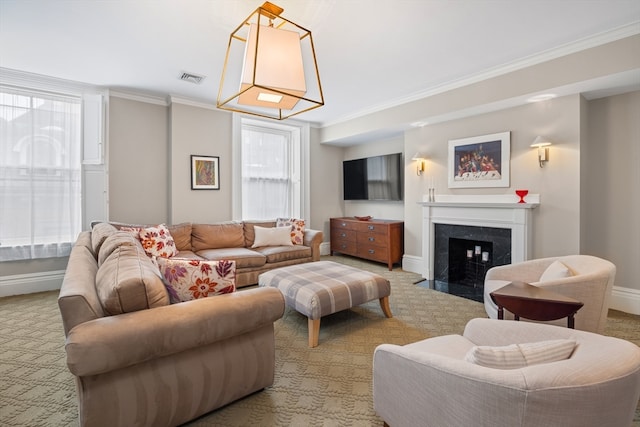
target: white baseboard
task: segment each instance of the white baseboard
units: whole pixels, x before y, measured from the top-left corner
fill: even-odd
[[[0,297],[33,293],[60,289],[65,271],[63,270],[7,276],[0,276]]]
[[[610,301],[609,308],[640,316],[640,290],[615,286],[614,285]]]
[[[330,246],[330,242],[322,242],[320,245],[320,255],[323,256],[330,255],[331,253]]]
[[[403,255],[402,264],[402,268],[403,270],[419,274],[423,274],[423,266],[422,257],[413,256],[409,255]]]

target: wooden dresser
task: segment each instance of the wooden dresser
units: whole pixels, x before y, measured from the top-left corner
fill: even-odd
[[[335,252],[380,262],[386,263],[391,271],[394,263],[401,263],[404,250],[404,221],[374,219],[367,221],[361,221],[354,218],[344,217],[342,218],[330,218],[330,234],[331,256]]]

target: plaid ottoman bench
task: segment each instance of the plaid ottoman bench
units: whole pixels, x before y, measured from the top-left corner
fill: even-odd
[[[330,261],[318,261],[275,269],[262,273],[259,277],[259,287],[269,286],[278,288],[284,295],[286,305],[291,308],[308,317],[309,347],[317,347],[321,317],[341,311],[379,298],[381,308],[387,319],[392,317],[389,305],[390,285],[389,281],[379,275]]]

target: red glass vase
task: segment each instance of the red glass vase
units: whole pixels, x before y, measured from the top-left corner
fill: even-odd
[[[520,199],[518,203],[526,203],[524,199],[524,197],[528,194],[528,190],[516,190],[515,192],[520,198]]]

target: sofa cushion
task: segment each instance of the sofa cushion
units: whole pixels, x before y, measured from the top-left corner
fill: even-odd
[[[553,362],[568,359],[573,352],[577,341],[569,339],[559,339],[557,340],[552,340],[509,345],[497,347],[491,346],[475,346],[468,351],[464,359],[469,362],[490,368],[503,369],[515,369],[537,364]]]
[[[142,247],[137,235],[135,235],[130,232],[119,230],[114,233],[105,239],[98,254],[98,266],[101,266],[108,257],[112,254],[114,250],[123,245],[130,246],[137,246]]]
[[[158,269],[140,246],[126,246],[122,245],[115,249],[99,268],[96,277],[96,290],[105,313],[113,315],[167,305],[169,304],[169,298]]]
[[[91,239],[92,249],[94,254],[98,254],[102,245],[107,238],[118,230],[114,226],[108,223],[101,223],[103,222],[95,224],[92,228],[91,233]]]
[[[204,258],[189,250],[182,250],[177,253],[174,257],[176,258],[187,259],[200,259],[200,260],[204,259]]]
[[[244,247],[245,239],[244,241],[243,227],[242,222],[230,221],[213,224],[192,224],[191,241],[193,251],[196,252],[206,249],[231,248],[239,248]]]
[[[276,226],[276,220],[268,221],[259,221],[253,220],[255,221],[244,221],[243,224],[245,240],[245,247],[249,248],[253,245],[255,238],[255,229],[254,231],[255,226],[265,227],[270,228]]]
[[[310,247],[297,245],[291,246],[275,246],[256,248],[255,251],[260,253],[266,257],[267,264],[300,259],[307,258],[312,256],[312,251]]]
[[[278,218],[276,221],[276,227],[289,227],[291,231],[291,240],[294,245],[302,245],[303,243],[305,227],[305,219],[285,218]]]
[[[210,260],[234,260],[236,263],[236,269],[252,268],[261,267],[265,265],[267,259],[266,256],[257,251],[245,248],[225,248],[221,249],[210,249],[199,251],[196,254],[201,257]]]
[[[179,300],[183,302],[227,293],[231,293],[235,291],[235,262],[225,260],[215,261],[188,259],[164,258],[157,258],[161,273],[167,282],[167,285],[174,290]]]
[[[276,227],[268,228],[257,226],[254,227],[255,235],[254,243],[250,248],[255,248],[269,246],[292,246],[290,227]]]
[[[560,261],[556,260],[547,267],[540,277],[539,282],[543,282],[548,281],[565,278],[573,276],[573,272],[566,265]]]
[[[168,225],[168,229],[175,242],[175,246],[178,251],[192,251],[191,238],[192,229],[192,225],[189,221],[189,223],[184,223],[173,225]]]
[[[157,226],[144,228],[140,230],[139,237],[145,252],[150,256],[163,257],[168,258],[174,256],[177,252],[175,242],[165,223]]]

